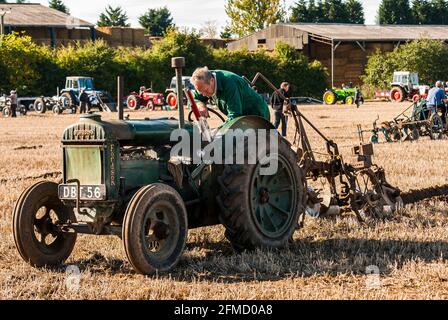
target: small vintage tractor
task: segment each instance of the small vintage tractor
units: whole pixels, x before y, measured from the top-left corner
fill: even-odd
[[[82,115],[80,121],[66,129],[62,138],[62,180],[59,184],[47,181],[40,182],[26,190],[18,200],[14,210],[14,237],[17,248],[24,260],[37,267],[57,265],[65,260],[72,252],[78,233],[102,235],[116,235],[122,237],[127,257],[136,271],[145,274],[169,270],[175,265],[184,250],[188,229],[224,223],[227,238],[237,250],[260,248],[278,248],[286,245],[295,231],[299,217],[303,212],[306,194],[303,172],[297,164],[296,155],[287,142],[277,134],[271,139],[278,139],[278,150],[271,149],[268,143],[263,143],[265,155],[279,156],[277,173],[268,176],[261,174],[267,163],[261,160],[251,164],[237,164],[233,160],[227,164],[209,164],[172,156],[173,149],[179,142],[170,140],[174,131],[179,130],[188,137],[193,137],[193,123],[185,122],[182,103],[178,103],[179,119],[167,118],[139,120],[105,120],[96,114]],[[247,116],[226,122],[218,131],[212,143],[220,143],[225,140],[234,143],[234,129],[276,132],[271,123],[261,117]],[[172,59],[177,72],[177,94],[182,97],[181,69],[184,65],[184,59]],[[196,155],[201,150],[193,150],[191,154]]]
[[[402,102],[406,100],[411,100],[414,102],[418,102],[422,98],[426,98],[429,90],[429,86],[419,84],[419,80],[418,73],[404,72],[394,72],[393,79],[391,85],[392,89],[391,89],[389,97],[391,101],[398,102]]]
[[[366,132],[371,132],[370,141],[373,143],[379,143],[379,132],[383,134],[385,142],[414,141],[418,140],[421,136],[428,136],[433,140],[443,139],[443,137],[448,131],[447,123],[443,123],[443,119],[442,110],[439,109],[435,112],[427,107],[426,99],[421,99],[418,101],[413,103],[399,114],[391,121],[386,121],[381,123],[380,127],[377,126],[378,117],[374,123],[372,130],[362,130],[361,125],[358,125],[358,134],[362,135]]]
[[[81,89],[84,88],[89,97],[89,102],[88,109],[91,110],[96,109],[99,111],[116,112],[116,106],[110,93],[106,91],[98,90],[95,89],[92,77],[66,77],[66,83],[65,88],[61,90],[61,97],[63,97],[69,101],[69,108],[74,108],[76,109],[79,105],[79,94]]]
[[[308,199],[306,177],[325,176],[333,183],[337,177],[342,189],[334,189],[334,199],[338,204],[347,205],[357,210],[359,216],[378,215],[384,205],[395,206],[400,193],[386,183],[382,169],[370,165],[372,149],[367,146],[358,147],[356,157],[363,165],[358,167],[346,165],[338,151],[336,144],[327,139],[329,162],[315,162],[302,125],[302,116],[295,105],[290,106],[304,147],[295,152],[287,140],[283,139],[266,119],[255,116],[245,116],[227,121],[213,134],[191,98],[191,92],[187,91],[195,123],[185,122],[183,104],[178,100],[179,120],[169,118],[134,120],[123,120],[121,107],[118,120],[105,120],[96,114],[82,115],[80,121],[66,129],[62,138],[62,179],[59,184],[48,181],[39,182],[26,190],[19,198],[14,209],[13,230],[16,247],[24,260],[37,267],[58,265],[67,259],[73,250],[78,233],[101,235],[116,235],[122,238],[127,257],[134,269],[141,274],[151,274],[172,269],[184,251],[188,230],[193,228],[223,224],[226,230],[225,235],[236,250],[251,250],[257,248],[282,248],[289,242],[309,203],[319,204],[318,198]],[[182,69],[185,65],[184,58],[173,58],[172,64],[176,71],[177,96],[182,97]],[[201,155],[212,146],[214,156],[225,155],[226,159],[222,163],[205,161]],[[191,144],[198,126],[204,140]],[[270,160],[274,160],[277,169],[269,172]],[[185,144],[186,154],[179,155],[179,148]],[[249,151],[253,145],[257,147],[253,153]]]
[[[1,95],[3,96],[0,96],[0,112],[2,116],[6,118],[11,117],[12,112],[11,107],[11,101],[9,97],[5,95]],[[17,106],[17,110],[16,112],[21,115],[26,115],[27,113],[27,108],[23,105],[19,105]]]
[[[71,104],[71,100],[66,94],[60,95],[59,88],[56,95],[52,97],[46,97],[42,96],[35,99],[34,104],[34,110],[38,113],[43,114],[50,110],[56,115],[62,114],[64,110],[71,110],[72,114],[76,112],[76,108]]]
[[[174,109],[177,107],[177,103],[176,82],[176,78],[174,77],[171,82],[169,88],[165,90],[166,98],[166,102],[168,106],[172,109]],[[194,90],[194,86],[193,85],[190,81],[191,77],[189,76],[184,76],[182,79],[182,83],[183,87],[190,90]],[[185,104],[183,105],[187,105],[187,101],[184,96],[183,102]]]
[[[127,98],[127,107],[131,110],[137,110],[141,108],[141,107],[145,107],[149,110],[153,110],[157,107],[163,108],[165,103],[164,95],[161,93],[153,93],[151,89],[142,88],[139,93],[135,92],[131,92]]]
[[[356,88],[344,88],[340,89],[335,88],[326,91],[323,96],[323,100],[326,105],[333,105],[337,103],[342,103],[350,105],[357,104],[364,104],[364,99],[360,91]]]

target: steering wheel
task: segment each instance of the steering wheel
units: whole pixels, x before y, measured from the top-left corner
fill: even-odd
[[[213,114],[216,115],[224,124],[225,120],[224,117],[219,113],[216,111],[208,107],[207,108],[208,112]],[[193,111],[190,111],[189,115],[188,116],[188,120],[189,122],[193,122],[193,113],[194,115]]]

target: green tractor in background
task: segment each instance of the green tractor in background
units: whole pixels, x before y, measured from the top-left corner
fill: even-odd
[[[222,224],[226,230],[225,235],[235,249],[278,248],[285,246],[291,238],[306,207],[306,181],[303,171],[297,164],[297,155],[288,142],[277,134],[272,139],[278,140],[278,147],[274,151],[268,142],[264,151],[267,156],[275,155],[278,160],[278,171],[272,175],[263,175],[262,170],[268,165],[260,160],[253,164],[209,164],[205,162],[198,164],[188,159],[173,157],[172,152],[177,144],[171,137],[178,128],[190,138],[194,133],[194,123],[184,121],[182,99],[178,99],[179,120],[169,118],[134,120],[123,120],[121,111],[118,120],[105,120],[96,114],[82,115],[80,121],[66,129],[62,138],[62,180],[58,183],[43,181],[32,186],[20,196],[14,209],[13,230],[16,246],[23,259],[35,267],[54,266],[63,263],[70,255],[75,245],[77,234],[116,235],[122,239],[127,257],[134,269],[142,275],[171,270],[176,264],[184,251],[189,229]],[[226,123],[219,128],[213,142],[205,143],[205,147],[218,141],[228,141],[235,146],[234,136],[228,133],[233,129],[273,130],[273,125],[261,117],[245,116]],[[176,71],[178,83],[182,83],[182,70],[186,61],[182,58],[173,58],[172,64]],[[177,85],[177,96],[182,97],[182,85]],[[199,150],[193,148],[191,154],[198,154],[203,146],[199,146]]]
[[[329,105],[333,105],[339,103],[350,105],[356,104],[359,105],[364,103],[364,99],[363,99],[361,91],[356,87],[349,85],[348,87],[343,86],[343,88],[335,88],[328,90],[324,93],[323,98],[324,104]]]

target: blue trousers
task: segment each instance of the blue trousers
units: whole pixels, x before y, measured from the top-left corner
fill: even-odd
[[[285,137],[287,136],[287,124],[285,114],[284,116],[283,112],[277,111],[275,111],[275,121],[274,125],[275,129],[278,129],[281,122],[282,128],[282,136]]]

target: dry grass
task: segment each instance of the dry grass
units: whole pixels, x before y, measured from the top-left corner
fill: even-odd
[[[353,218],[341,218],[334,221],[306,220],[305,228],[296,232],[293,242],[288,249],[275,252],[262,252],[235,254],[224,237],[222,227],[204,228],[190,231],[187,248],[178,266],[172,273],[151,277],[145,277],[135,274],[126,260],[122,244],[118,238],[110,237],[79,236],[75,249],[67,264],[77,264],[82,271],[79,291],[69,291],[65,285],[66,275],[64,269],[54,270],[33,269],[21,260],[15,248],[11,228],[12,210],[14,203],[24,189],[44,177],[54,180],[60,179],[57,173],[60,169],[60,138],[64,128],[75,121],[78,117],[70,115],[55,117],[51,115],[39,116],[31,114],[24,118],[0,120],[0,299],[7,299],[415,299],[448,299],[448,265],[445,257],[448,250],[448,206],[444,197],[424,198],[443,189],[428,190],[429,188],[448,185],[447,164],[448,145],[446,140],[433,142],[425,138],[416,143],[381,144],[375,147],[376,156],[375,161],[386,168],[390,182],[403,190],[412,201],[400,215],[390,220],[361,225]],[[351,145],[357,142],[356,124],[370,125],[378,113],[386,121],[406,105],[371,103],[358,110],[344,106],[330,107],[304,106],[303,111],[323,132],[340,144],[343,153],[347,154]],[[371,265],[379,266],[381,285],[375,288],[367,287],[365,269]],[[312,145],[324,147],[316,135],[311,135]],[[160,116],[161,111],[144,116]],[[421,194],[411,190],[427,190]],[[289,132],[293,139],[292,127]]]

